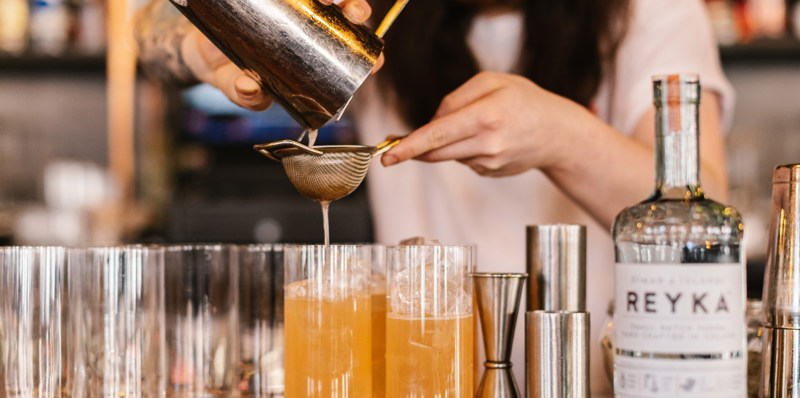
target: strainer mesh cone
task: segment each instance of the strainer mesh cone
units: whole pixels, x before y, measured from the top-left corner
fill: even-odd
[[[327,202],[339,199],[353,192],[362,182],[367,172],[372,155],[369,150],[361,151],[341,151],[325,152],[322,156],[297,152],[291,155],[281,157],[281,161],[288,177],[297,190],[309,199],[322,202]]]

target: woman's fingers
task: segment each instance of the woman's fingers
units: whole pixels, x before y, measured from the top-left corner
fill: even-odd
[[[371,6],[364,0],[343,0],[339,1],[333,1],[341,7],[343,14],[351,21],[360,24],[365,22],[371,14]]]
[[[440,106],[434,119],[411,134],[382,156],[382,163],[386,166],[415,158],[426,161],[438,161],[460,159],[479,155],[480,147],[475,146],[477,140],[466,140],[479,134],[499,129],[503,122],[502,109],[498,110],[490,97],[502,87],[502,79],[487,74],[484,78],[479,76],[470,80],[445,98]]]
[[[234,79],[234,87],[240,102],[237,102],[239,105],[254,111],[263,111],[270,107],[273,101],[271,97],[263,92],[258,82],[241,71]]]
[[[449,146],[472,137],[477,133],[476,125],[473,121],[472,115],[468,112],[458,112],[435,119],[402,140],[393,148],[383,155],[381,161],[386,166],[416,158],[427,161],[438,161],[456,159],[459,155],[444,149]]]
[[[381,53],[378,59],[372,69],[371,74],[373,74],[377,72],[377,71],[381,69],[385,61],[385,58],[383,53]]]
[[[216,69],[226,64],[231,62],[224,53],[205,36],[198,31],[197,36],[197,43],[199,51],[209,68]]]
[[[242,71],[219,50],[211,41],[198,31],[196,29],[192,34],[190,45],[194,45],[194,49],[186,47],[183,52],[185,57],[200,58],[200,62],[192,61],[190,66],[197,79],[220,89],[230,100],[238,105],[251,110],[258,111],[267,109],[272,103],[271,97],[263,92],[258,82],[250,77]]]

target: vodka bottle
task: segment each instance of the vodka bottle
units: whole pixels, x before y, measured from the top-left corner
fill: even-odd
[[[656,114],[656,191],[646,200],[624,210],[617,216],[613,228],[615,251],[614,374],[615,397],[666,397],[741,398],[746,396],[746,350],[744,256],[742,249],[743,224],[737,210],[707,198],[699,184],[698,117],[700,86],[697,75],[672,75],[653,77]]]

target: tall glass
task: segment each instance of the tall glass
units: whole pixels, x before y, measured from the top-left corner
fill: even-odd
[[[370,277],[370,247],[357,245],[317,245],[313,246],[284,246],[285,268],[284,304],[285,308],[285,397],[290,398],[370,397],[372,393],[371,308]]]
[[[412,246],[395,246],[387,249],[388,299],[386,334],[386,397],[410,398],[459,397],[465,398],[473,396],[474,324],[472,306],[473,302],[471,274],[473,270],[473,249],[469,246],[416,245]]]
[[[165,253],[165,291],[167,380],[166,397],[198,397],[206,398],[235,396],[237,389],[238,334],[237,301],[238,264],[236,247],[232,245],[183,245],[167,247]]]
[[[62,377],[62,334],[61,329],[63,290],[63,271],[65,259],[65,249],[56,247],[0,247],[0,397],[59,397]]]
[[[283,250],[281,245],[250,245],[238,247],[239,271],[238,293],[239,339],[239,391],[243,397],[256,397],[260,398],[282,395],[284,391],[284,328],[283,305]]]
[[[164,252],[162,248],[139,246],[80,248],[69,249],[67,255],[67,289],[69,308],[69,316],[66,321],[65,355],[68,375],[64,389],[64,396],[79,398],[106,397],[158,397],[164,386],[164,282],[163,278]]]
[[[372,398],[385,398],[386,341],[386,245],[374,244],[371,247],[371,275],[370,279],[371,297],[372,331]]]

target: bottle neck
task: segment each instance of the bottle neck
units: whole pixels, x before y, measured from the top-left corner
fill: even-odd
[[[656,106],[656,145],[655,149],[656,173],[656,197],[672,199],[690,199],[704,196],[699,181],[699,151],[698,142],[699,130],[698,125],[699,121],[698,104],[694,101],[688,102],[682,101],[678,103],[664,103]]]

